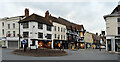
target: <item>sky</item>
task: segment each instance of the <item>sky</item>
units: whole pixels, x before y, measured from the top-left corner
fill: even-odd
[[[97,33],[96,32],[100,34],[102,30],[106,31],[106,27],[105,23],[106,24],[104,19],[103,16],[111,13],[113,10],[118,4],[119,0],[1,0],[0,3],[0,18],[9,17],[19,16],[24,15],[24,12],[25,8],[29,8],[30,15],[34,13],[42,16],[45,16],[45,12],[48,10],[51,15],[57,17],[61,17],[68,20],[69,21],[77,24],[82,25],[84,26],[84,30],[85,29],[89,32],[93,33]]]

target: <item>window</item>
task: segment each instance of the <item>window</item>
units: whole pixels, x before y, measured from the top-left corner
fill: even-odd
[[[8,24],[8,29],[10,29],[10,24]]]
[[[15,28],[15,23],[13,23],[13,28]]]
[[[9,37],[11,36],[10,31],[7,32],[7,33],[8,38]]]
[[[59,32],[59,28],[58,26],[58,30]]]
[[[120,34],[120,27],[118,27],[118,34]]]
[[[56,30],[56,25],[54,28],[55,32]]]
[[[38,38],[43,38],[43,33],[38,32]]]
[[[29,23],[23,23],[23,28],[29,28]]]
[[[65,29],[64,27],[64,31],[65,33]]]
[[[64,41],[65,39],[65,34],[64,36]]]
[[[61,31],[62,33],[62,29],[61,27]]]
[[[47,25],[47,31],[51,31],[51,26]]]
[[[28,37],[29,36],[29,32],[23,32],[23,37]]]
[[[47,34],[47,39],[51,39],[51,34]]]
[[[38,24],[38,29],[43,29],[43,24],[39,23]]]
[[[120,18],[119,19],[118,17],[117,22],[120,22]]]
[[[60,36],[61,35],[58,35],[58,40]]]
[[[4,29],[2,29],[2,33],[4,36]]]
[[[62,34],[61,36],[61,41],[62,39]]]
[[[13,31],[13,37],[15,37],[15,31]]]
[[[2,26],[4,27],[4,22],[2,22]]]
[[[56,39],[56,35],[55,33],[55,37]]]

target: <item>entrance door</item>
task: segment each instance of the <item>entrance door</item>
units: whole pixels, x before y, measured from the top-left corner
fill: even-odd
[[[107,41],[108,47],[107,45],[108,51],[111,51],[111,39],[107,39]]]

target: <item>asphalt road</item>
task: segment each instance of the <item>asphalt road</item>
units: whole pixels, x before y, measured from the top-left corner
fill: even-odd
[[[10,49],[2,49],[2,60],[118,60],[118,56],[119,58],[120,56],[115,54],[110,54],[106,52],[105,52],[104,48],[102,51],[100,51],[97,49],[81,49],[76,51],[70,50],[64,50],[68,52],[68,55],[67,56],[63,56],[51,57],[38,57],[24,56],[12,54],[12,51],[14,50]]]

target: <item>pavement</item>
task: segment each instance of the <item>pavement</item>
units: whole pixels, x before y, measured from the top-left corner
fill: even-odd
[[[81,49],[77,50],[73,51],[75,50],[65,49],[65,51],[69,54],[65,56],[48,57],[38,57],[24,56],[12,54],[13,49],[2,49],[2,60],[118,60],[118,57],[120,57],[120,55],[114,54],[110,54],[105,51],[105,49],[102,49],[102,51],[99,51],[99,49]]]

